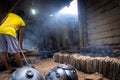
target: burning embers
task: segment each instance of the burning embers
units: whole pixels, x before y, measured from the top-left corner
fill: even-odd
[[[93,47],[87,47],[79,49],[73,50],[66,51],[68,52],[66,53],[72,54],[76,53],[81,55],[95,57],[108,57],[106,56],[113,57],[120,57],[120,47],[116,47],[104,46],[97,46]],[[66,52],[65,50],[64,52]]]

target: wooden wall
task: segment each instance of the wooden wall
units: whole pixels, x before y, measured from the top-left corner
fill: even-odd
[[[84,47],[88,46],[88,32],[87,21],[86,8],[87,8],[86,4],[86,0],[78,0],[78,18],[79,32],[79,47]]]
[[[106,45],[119,44],[120,46],[120,0],[87,0],[87,10],[86,8],[87,13],[87,17],[88,31],[88,36],[89,44],[92,45],[102,45],[106,44],[104,45],[108,44]]]

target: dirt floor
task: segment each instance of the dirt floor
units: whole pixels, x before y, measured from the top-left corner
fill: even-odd
[[[58,63],[54,62],[52,58],[48,58],[50,59],[43,59],[38,62],[38,63],[32,65],[35,66],[36,69],[41,72],[44,77],[48,72],[48,71],[59,64],[61,63]],[[85,77],[89,76],[91,74],[82,73],[84,72],[77,71],[78,76],[79,80],[85,80]],[[9,80],[9,79],[11,75],[12,74],[7,74],[3,72],[1,73],[0,74],[0,80]],[[103,80],[108,80],[110,79],[103,78]],[[97,80],[96,78],[95,80]]]

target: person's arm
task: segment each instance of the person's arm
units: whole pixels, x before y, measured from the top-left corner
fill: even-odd
[[[19,42],[21,49],[23,49],[22,45],[23,41],[24,29],[23,27],[22,27],[19,32]]]

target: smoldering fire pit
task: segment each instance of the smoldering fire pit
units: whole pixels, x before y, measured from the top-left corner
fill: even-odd
[[[77,53],[73,53],[75,52],[74,50],[71,54],[71,51],[70,54],[67,50],[68,53],[66,55],[66,52],[64,53],[65,52],[61,53],[62,52],[55,53],[53,57],[54,61],[62,63],[68,63],[72,65],[77,69],[80,71],[82,71],[88,73],[96,73],[96,72],[101,74],[105,77],[109,78],[111,80],[120,80],[120,62],[119,53],[119,49],[117,49],[111,48],[110,51],[108,47],[106,48],[99,48],[101,49],[99,50],[96,48],[92,48],[94,49],[90,50],[90,48],[85,48],[80,50],[79,49],[79,54],[76,50]],[[118,53],[117,54],[115,50],[117,50]],[[90,51],[94,51],[94,53],[90,52]],[[100,53],[101,52],[104,52],[102,53],[100,55]],[[101,51],[99,53],[98,51]],[[103,50],[104,51],[102,51],[100,50]],[[86,52],[85,50],[86,49]]]

